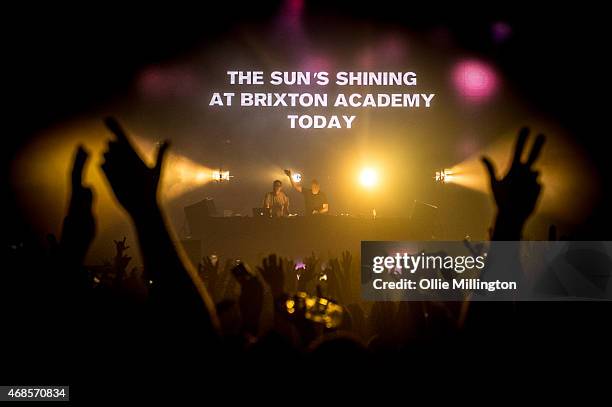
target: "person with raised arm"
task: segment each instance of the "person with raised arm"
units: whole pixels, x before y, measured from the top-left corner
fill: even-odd
[[[498,178],[494,164],[488,157],[483,156],[482,161],[489,176],[490,183],[496,209],[496,213],[491,236],[492,241],[489,249],[486,267],[481,276],[483,281],[492,281],[501,280],[510,281],[521,285],[525,281],[520,258],[520,246],[517,242],[521,240],[525,224],[534,211],[541,192],[542,187],[538,181],[539,172],[534,170],[533,166],[537,159],[545,142],[545,135],[539,134],[536,138],[526,160],[522,162],[522,157],[530,130],[524,126],[519,132],[508,172],[502,178]],[[497,243],[497,241],[515,241],[510,245]],[[506,295],[506,299],[512,299],[513,295],[501,294]]]
[[[521,239],[524,226],[527,220],[534,211],[541,191],[541,186],[538,180],[539,172],[532,168],[540,153],[545,141],[545,135],[539,134],[536,138],[526,161],[520,161],[529,135],[529,128],[524,127],[519,132],[509,170],[503,178],[498,178],[494,164],[488,157],[483,156],[482,161],[488,173],[493,197],[497,210],[491,240],[497,240],[516,241]]]
[[[166,223],[165,215],[159,203],[159,186],[165,155],[169,145],[167,141],[159,144],[155,165],[151,168],[142,160],[119,123],[113,118],[105,118],[106,127],[114,134],[115,140],[108,141],[108,148],[104,155],[104,161],[101,166],[118,201],[129,214],[136,230],[144,267],[152,282],[149,292],[150,298],[159,309],[158,316],[163,317],[165,322],[174,323],[186,318],[190,321],[198,321],[198,330],[210,337],[217,337],[218,321],[213,304],[204,284]]]
[[[290,170],[286,169],[284,172],[288,177],[293,188],[303,195],[305,203],[305,213],[307,216],[312,215],[316,215],[327,214],[329,211],[329,206],[326,194],[321,191],[319,182],[314,178],[311,182],[311,188],[303,188],[301,184],[294,181]]]

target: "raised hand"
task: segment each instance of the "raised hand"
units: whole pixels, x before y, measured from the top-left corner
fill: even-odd
[[[337,258],[330,258],[328,265],[325,271],[327,275],[327,282],[329,294],[331,297],[341,302],[345,302],[343,284],[344,286],[344,278],[343,273],[341,269],[340,263]]]
[[[124,237],[123,240],[118,241],[114,240],[116,251],[116,255],[114,261],[115,270],[117,274],[116,277],[116,282],[119,283],[123,278],[128,265],[132,258],[124,254],[125,251],[131,247],[126,244],[126,237]]]
[[[488,172],[493,195],[497,208],[497,224],[493,234],[493,239],[497,240],[501,238],[509,240],[516,238],[517,230],[520,238],[520,231],[528,218],[533,212],[541,191],[541,186],[537,180],[539,173],[531,168],[540,154],[545,138],[542,134],[538,135],[528,156],[526,161],[520,161],[529,135],[529,128],[522,128],[519,133],[509,171],[503,178],[497,178],[495,166],[489,158],[483,156],[482,160]],[[501,225],[503,230],[498,230]]]
[[[119,203],[124,207],[133,220],[137,234],[145,273],[154,283],[149,289],[149,297],[153,303],[162,304],[163,313],[170,323],[174,324],[181,320],[187,328],[194,323],[203,328],[206,335],[216,336],[218,329],[218,321],[212,300],[197,271],[191,264],[173,232],[167,225],[163,211],[158,202],[158,189],[165,155],[168,145],[167,141],[160,144],[155,165],[151,168],[142,160],[131,144],[126,134],[117,121],[112,118],[107,118],[104,123],[117,139],[108,142],[108,150],[104,155],[105,162],[101,166]]]
[[[85,187],[82,182],[84,168],[89,156],[88,152],[80,145],[76,152],[71,173],[71,195],[68,213],[64,221],[60,245],[65,256],[75,265],[81,265],[85,257],[87,251],[95,235],[95,221],[92,210],[93,193],[89,187]]]
[[[295,293],[297,290],[297,286],[298,282],[297,277],[295,262],[290,259],[283,258],[282,261],[283,261],[284,283],[284,291],[287,293]]]
[[[259,329],[259,321],[261,316],[261,312],[263,308],[263,285],[259,278],[244,265],[240,264],[233,268],[232,272],[237,281],[239,282],[241,289],[239,300],[239,305],[241,313],[244,332],[253,336],[257,336]]]
[[[284,276],[282,259],[277,257],[275,254],[271,254],[266,258],[264,259],[261,267],[257,267],[259,272],[270,287],[274,298],[279,298],[284,293]]]
[[[304,259],[305,267],[302,269],[300,269],[298,285],[298,289],[302,291],[306,291],[308,284],[316,279],[319,275],[317,265],[320,263],[314,252],[309,256]]]
[[[140,157],[132,145],[122,127],[113,117],[104,119],[108,129],[115,135],[116,140],[108,142],[108,150],[104,155],[104,161],[102,168],[119,202],[133,216],[137,216],[146,210],[157,207],[158,189],[163,162],[169,143],[165,142],[160,143],[158,148],[156,162],[153,167],[149,167]]]
[[[126,237],[124,236],[122,241],[113,240],[115,245],[116,251],[116,255],[119,257],[123,255],[124,251],[130,248],[131,247],[126,244]]]
[[[313,252],[310,256],[306,257],[304,261],[306,270],[309,277],[313,278],[318,274],[317,271],[317,267],[321,259],[317,258],[317,257],[315,253]]]

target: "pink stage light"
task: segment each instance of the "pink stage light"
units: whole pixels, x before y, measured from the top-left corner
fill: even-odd
[[[465,60],[454,66],[452,73],[452,80],[456,90],[467,102],[480,103],[486,101],[496,93],[499,85],[499,79],[493,68],[489,64],[476,60]]]

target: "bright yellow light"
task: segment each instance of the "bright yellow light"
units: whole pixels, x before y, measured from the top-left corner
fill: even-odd
[[[445,169],[441,171],[436,171],[435,176],[435,180],[436,182],[447,183],[454,182],[455,178],[455,174],[452,170],[448,169]]]
[[[299,173],[292,173],[292,178],[295,183],[300,183],[302,179],[302,175]]]
[[[359,181],[361,185],[367,188],[371,188],[375,187],[378,183],[378,174],[376,170],[372,168],[364,168],[360,173],[359,177]]]
[[[162,179],[161,195],[163,200],[172,200],[188,192],[204,185],[214,180],[211,169],[193,161],[185,156],[170,152],[167,157],[167,161],[165,165],[164,172]]]
[[[231,177],[229,171],[216,170],[212,170],[212,179],[218,182],[227,181],[229,181]]]
[[[195,180],[198,182],[203,182],[207,180],[208,178],[208,174],[204,171],[198,171],[195,176]]]
[[[592,210],[592,203],[596,201],[598,194],[596,189],[597,183],[596,173],[583,150],[560,129],[553,127],[544,123],[540,123],[533,126],[549,136],[533,169],[540,171],[539,182],[543,185],[542,194],[535,213],[541,213],[577,224]],[[444,181],[453,184],[490,195],[491,187],[489,176],[481,160],[481,156],[487,156],[495,163],[497,178],[502,178],[507,173],[517,136],[513,130],[498,136],[495,142],[450,168],[451,176]],[[524,149],[530,152],[530,144]],[[578,189],[581,193],[575,194]]]

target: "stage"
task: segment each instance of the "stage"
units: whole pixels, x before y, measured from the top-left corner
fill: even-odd
[[[183,241],[192,261],[204,255],[215,254],[222,259],[230,258],[242,260],[255,265],[266,255],[273,253],[296,260],[300,260],[314,252],[320,257],[325,259],[330,256],[340,256],[343,250],[349,250],[358,260],[361,241],[370,240],[386,241],[421,240],[431,239],[431,234],[426,233],[407,218],[383,218],[371,219],[340,216],[299,216],[283,218],[249,217],[200,217],[188,219],[190,234],[189,238]]]

